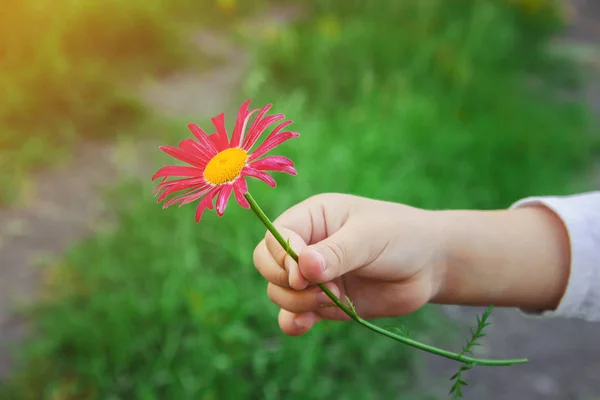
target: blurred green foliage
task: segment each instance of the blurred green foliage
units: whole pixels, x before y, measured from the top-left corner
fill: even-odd
[[[150,196],[151,188],[146,184],[127,184],[113,196],[119,211],[120,226],[116,232],[101,234],[73,250],[64,263],[57,264],[46,273],[46,298],[32,315],[40,335],[20,351],[27,363],[0,394],[4,398],[27,399],[296,399],[332,397],[359,400],[393,395],[400,390],[410,390],[414,372],[406,368],[414,364],[415,352],[361,328],[342,323],[321,324],[316,331],[302,338],[285,337],[277,325],[277,309],[266,297],[266,284],[251,264],[253,247],[264,231],[256,217],[232,204],[222,220],[211,214],[199,225],[194,224],[192,208],[162,212]],[[270,210],[283,198],[253,182],[252,189]],[[404,319],[417,333],[425,323],[421,313]],[[283,178],[281,192],[289,193],[294,183]]]
[[[271,46],[261,47],[258,56],[269,71],[269,85],[278,84],[282,90],[292,90],[297,87],[309,89],[310,99],[318,102],[320,108],[327,106],[337,108],[345,103],[353,102],[370,87],[375,88],[387,83],[398,86],[402,84],[426,94],[450,93],[458,101],[465,99],[484,99],[487,103],[503,96],[494,94],[506,85],[522,84],[523,74],[542,74],[546,84],[564,85],[572,73],[563,61],[548,56],[543,47],[561,25],[558,11],[534,16],[525,15],[508,0],[485,0],[474,6],[473,0],[458,0],[450,4],[437,0],[386,2],[384,7],[380,2],[332,0],[304,3],[310,5],[310,17],[293,28],[271,34]],[[330,74],[335,71],[335,80]]]
[[[308,117],[328,120],[327,130],[345,146],[351,141],[369,140],[361,137],[372,133],[389,144],[384,154],[396,159],[392,174],[400,175],[390,193],[393,199],[427,207],[505,207],[517,198],[531,194],[566,193],[573,189],[573,176],[585,170],[591,160],[591,144],[599,140],[593,135],[587,110],[576,96],[582,73],[575,64],[548,51],[548,45],[561,26],[563,17],[557,2],[548,0],[533,13],[519,1],[489,0],[483,1],[461,0],[450,3],[440,0],[383,2],[327,0],[312,4],[310,17],[290,28],[271,34],[266,45],[259,46],[255,54],[258,63],[250,75],[246,93],[251,97],[280,100],[281,93],[292,93],[305,101],[305,111],[297,118],[304,123]],[[361,175],[376,170],[385,175],[387,170],[378,154],[360,145],[360,151],[347,153],[353,164],[360,159],[373,160]],[[409,186],[410,190],[399,195],[398,185]]]
[[[574,184],[591,162],[589,119],[583,105],[559,95],[572,88],[578,73],[570,62],[547,54],[546,45],[560,25],[555,8],[533,12],[520,2],[494,0],[420,1],[325,0],[317,2],[297,2],[306,7],[306,18],[291,26],[239,36],[262,39],[252,44],[257,59],[242,91],[259,105],[274,101],[276,110],[293,119],[301,136],[280,149],[297,163],[298,177],[279,176],[276,191],[253,181],[249,190],[272,217],[314,193],[344,192],[431,208],[503,208],[518,198],[532,194],[562,194],[581,187]],[[30,311],[36,335],[19,350],[20,366],[0,394],[8,399],[312,399],[333,397],[341,399],[421,398],[415,385],[419,364],[414,351],[349,324],[324,322],[303,338],[286,338],[277,329],[275,308],[264,294],[266,284],[251,265],[252,249],[265,231],[255,217],[232,202],[223,219],[207,214],[200,225],[193,224],[194,207],[161,211],[152,198],[149,183],[127,182],[111,197],[121,224],[73,248],[64,261],[46,271],[45,298]],[[415,336],[429,343],[451,331],[449,324],[428,308],[403,319]],[[188,135],[183,120],[165,142],[175,143]],[[162,155],[157,166],[172,162]]]

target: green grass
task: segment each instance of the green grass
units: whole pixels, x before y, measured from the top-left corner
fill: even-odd
[[[271,101],[292,120],[301,137],[280,148],[297,163],[298,177],[279,176],[276,191],[254,181],[249,188],[266,212],[273,217],[310,195],[323,192],[343,192],[430,208],[501,208],[522,197],[534,194],[561,194],[583,189],[578,178],[588,167],[592,158],[589,118],[581,103],[560,101],[556,93],[574,84],[577,74],[570,62],[548,54],[545,47],[556,20],[551,14],[526,15],[505,1],[461,1],[450,7],[446,1],[411,2],[383,1],[376,7],[368,0],[351,2],[331,0],[320,2],[309,19],[280,32],[268,43],[257,43],[257,66],[250,72],[242,94],[256,99],[258,105]],[[48,270],[45,298],[30,310],[36,335],[19,350],[20,366],[0,394],[9,399],[246,399],[298,399],[311,398],[374,399],[397,397],[419,399],[414,383],[420,364],[416,352],[346,323],[324,323],[304,338],[286,338],[277,328],[275,307],[267,301],[265,283],[251,265],[252,249],[265,232],[256,217],[231,203],[223,219],[209,213],[198,226],[193,222],[193,206],[164,210],[153,201],[150,182],[124,182],[110,197],[120,225],[75,246],[60,263]],[[428,307],[404,319],[419,340],[438,342],[455,328]],[[172,144],[189,135],[182,120],[164,142]],[[171,161],[157,152],[157,167]]]
[[[324,396],[356,400],[382,395],[393,396],[399,389],[410,390],[411,373],[403,366],[414,364],[414,352],[363,330],[343,324],[324,324],[305,338],[286,338],[279,330],[276,320],[277,309],[266,298],[265,283],[251,265],[252,248],[263,231],[258,221],[247,211],[232,207],[221,222],[212,214],[200,225],[194,225],[192,208],[162,211],[151,199],[149,185],[134,183],[123,187],[112,197],[120,206],[120,225],[117,231],[101,234],[70,252],[66,261],[53,268],[54,284],[49,285],[48,300],[33,314],[41,336],[26,347],[27,365],[6,390],[4,398],[34,399],[48,398],[233,399],[245,398],[286,399],[318,398]],[[254,190],[270,212],[285,205],[274,205],[274,192]],[[416,314],[405,321],[415,329],[426,323]],[[293,182],[282,182],[289,190]],[[344,389],[338,384],[347,381]]]
[[[532,194],[563,193],[576,189],[570,182],[590,165],[593,146],[599,143],[589,116],[582,102],[561,100],[566,92],[576,89],[582,75],[575,64],[549,50],[550,39],[560,25],[556,10],[535,15],[524,14],[510,2],[497,0],[477,1],[463,0],[450,7],[440,0],[421,2],[399,1],[374,4],[366,0],[353,2],[352,7],[342,8],[342,0],[326,0],[315,5],[315,17],[283,30],[267,45],[258,47],[256,58],[261,61],[250,74],[246,95],[280,103],[283,92],[303,102],[304,114],[327,121],[327,127],[321,129],[339,140],[339,150],[330,151],[327,144],[312,144],[326,160],[328,154],[343,154],[344,179],[351,181],[353,168],[365,166],[361,176],[368,175],[375,185],[390,182],[386,198],[432,208],[468,207],[483,208],[505,207],[518,198]],[[372,147],[378,139],[388,144],[376,150]],[[382,159],[395,160],[389,166]],[[296,117],[304,124],[306,116]]]
[[[232,204],[223,219],[207,214],[199,226],[193,222],[193,207],[162,211],[151,196],[152,185],[133,181],[124,183],[110,197],[118,214],[118,229],[101,233],[74,248],[63,261],[53,266],[45,273],[45,300],[30,311],[41,336],[37,336],[20,351],[22,368],[0,392],[0,397],[24,399],[56,398],[154,398],[209,399],[232,398],[300,399],[327,396],[345,399],[361,399],[395,395],[400,390],[410,394],[417,365],[414,351],[364,330],[341,323],[324,324],[304,338],[287,338],[280,332],[276,321],[277,309],[266,298],[266,284],[251,265],[252,249],[265,230],[253,214]],[[252,192],[272,217],[309,194],[323,190],[352,191],[374,190],[372,182],[349,186],[334,171],[320,179],[321,169],[302,168],[299,180],[284,176],[279,177],[280,188],[273,190],[257,182],[251,184]],[[443,336],[433,330],[442,327],[450,334],[444,324],[425,320],[432,313],[419,313],[401,320],[425,340]],[[285,147],[285,154],[292,155],[301,166],[310,164],[315,137],[307,136]],[[307,119],[299,128],[318,131],[325,128],[322,119]],[[301,104],[291,101],[277,107],[294,117]],[[175,141],[188,134],[181,120],[169,141]],[[340,146],[330,139],[326,143],[330,144],[333,151]],[[374,192],[376,196],[386,196],[383,190]],[[349,382],[341,388],[339,381]]]

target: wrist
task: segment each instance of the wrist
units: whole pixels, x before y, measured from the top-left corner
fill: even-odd
[[[467,305],[491,305],[537,309],[555,309],[565,291],[569,276],[570,254],[568,234],[560,218],[547,208],[539,207],[528,207],[523,209],[492,211],[439,211],[440,230],[444,256],[443,283],[432,301],[437,303]]]

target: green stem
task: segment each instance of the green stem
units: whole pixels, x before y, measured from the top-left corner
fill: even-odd
[[[528,362],[528,359],[518,359],[498,360],[475,358],[452,352],[431,346],[403,336],[396,334],[371,323],[358,316],[352,307],[346,305],[333,293],[323,283],[317,285],[341,310],[353,320],[373,331],[418,349],[449,359],[469,364],[487,366],[506,366]],[[251,195],[248,192],[245,196],[249,203],[251,208],[265,226],[273,235],[279,243],[294,260],[298,263],[298,255],[290,248],[289,244],[277,230],[270,220],[259,206]]]

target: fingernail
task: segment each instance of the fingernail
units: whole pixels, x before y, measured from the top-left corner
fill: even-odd
[[[327,268],[326,260],[324,255],[323,254],[320,249],[317,249],[315,253],[317,254],[317,260],[320,266],[322,271],[324,272]]]
[[[286,256],[284,260],[284,266],[287,272],[289,273],[296,263],[290,256]]]
[[[288,277],[290,287],[291,287],[296,290],[302,290],[306,288],[309,284],[302,276],[297,268],[296,268],[292,270],[294,272],[289,273],[289,279]]]
[[[305,322],[306,321],[302,321],[302,317],[298,316],[299,317],[294,318],[293,322],[296,329],[298,330],[302,330],[306,327]]]

